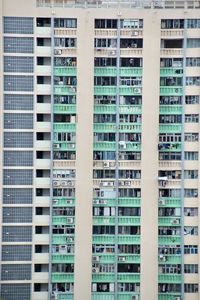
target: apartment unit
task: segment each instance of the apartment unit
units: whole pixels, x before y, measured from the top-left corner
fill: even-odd
[[[199,247],[199,191],[200,187],[198,175],[200,170],[199,145],[200,73],[200,1],[176,1],[88,0],[0,0],[1,23],[0,64],[1,77],[0,86],[1,133],[0,138],[1,153],[0,252],[1,257],[0,276],[0,296],[2,300],[199,300],[199,266],[200,262]]]

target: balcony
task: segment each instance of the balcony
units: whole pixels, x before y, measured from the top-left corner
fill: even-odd
[[[46,151],[44,150],[50,151],[51,147],[51,141],[47,140],[37,140],[35,143],[35,147],[37,150]],[[41,128],[40,126],[39,128]],[[42,131],[41,129],[40,131]]]
[[[106,283],[114,282],[115,280],[115,274],[113,273],[100,273],[98,274],[92,274],[92,282],[108,282]]]
[[[116,142],[97,142],[93,144],[93,150],[96,151],[116,151]]]
[[[180,274],[159,274],[158,277],[158,282],[161,283],[165,283],[180,284],[182,280],[182,278]]]
[[[182,131],[182,125],[180,124],[160,124],[159,127],[159,133],[181,133]]]
[[[33,241],[32,242],[36,244],[47,245],[49,245],[50,241],[50,239],[49,234],[35,234],[33,238]]]
[[[77,74],[77,68],[75,67],[54,67],[54,76],[76,76]]]
[[[75,132],[76,130],[76,124],[74,123],[54,123],[53,128],[54,126],[54,131],[57,132]]]
[[[36,35],[39,37],[50,37],[51,35],[51,27],[36,27]]]
[[[52,263],[74,263],[74,255],[67,254],[63,254],[53,253],[52,256]]]
[[[37,103],[36,105],[36,109],[37,113],[39,113],[50,114],[51,112],[51,104],[49,103]]]
[[[170,198],[160,197],[158,203],[159,207],[181,207],[181,198]]]
[[[37,46],[36,49],[36,55],[42,57],[50,57],[51,55],[51,47],[49,46]]]
[[[183,77],[183,68],[179,68],[171,67],[170,68],[164,67],[162,68],[161,66],[160,71],[160,76],[168,76]]]
[[[37,169],[50,169],[51,167],[51,160],[49,159],[36,159],[36,163],[35,165]]]
[[[159,244],[162,245],[172,245],[181,244],[181,237],[179,236],[174,236],[170,235],[172,236],[159,236],[158,241]]]
[[[71,216],[53,216],[52,224],[55,225],[73,225],[75,223],[75,219],[73,215],[73,217]]]
[[[74,282],[74,274],[70,273],[66,274],[67,273],[52,273],[52,278],[51,276],[52,283],[57,283],[57,282],[61,283],[64,282],[62,283],[69,282]]]
[[[76,93],[76,87],[74,86],[56,86],[55,84],[54,89],[54,94],[57,95],[75,95]]]
[[[56,28],[54,30],[54,35],[57,36],[76,36],[77,34],[77,30],[75,29],[64,28],[60,29]]]
[[[51,122],[37,122],[36,125],[36,130],[39,132],[50,132],[51,130]]]
[[[48,177],[36,177],[35,181],[35,185],[38,187],[44,187],[42,188],[47,187],[49,188],[51,184],[51,179]]]
[[[65,207],[74,206],[75,204],[75,198],[58,197],[54,197],[53,202],[53,207]]]
[[[158,220],[158,226],[181,226],[181,221],[180,217],[159,217]]]
[[[181,264],[181,259],[182,261],[181,255],[167,255],[163,254],[165,255],[160,254],[158,260],[159,260],[159,264]]]
[[[95,67],[94,72],[94,76],[117,76],[117,68],[115,67],[109,67],[105,66],[107,67]],[[142,76],[142,68],[137,68],[121,67],[119,71],[120,76]]]
[[[36,93],[39,95],[51,95],[51,85],[49,84],[37,84],[36,87]]]
[[[36,264],[48,264],[49,262],[49,253],[34,253],[33,256],[33,261],[36,262],[38,263]]]
[[[46,292],[40,291],[42,292],[32,292],[32,300],[48,300],[48,297],[49,293],[45,291]]]
[[[65,114],[75,114],[76,112],[76,105],[60,104],[54,104],[53,109],[54,109],[54,113]]]
[[[170,87],[166,86],[164,87],[160,87],[160,96],[182,96],[183,94],[183,88],[178,86],[176,87]]]
[[[182,106],[180,105],[160,105],[159,112],[161,114],[181,114],[182,112]]]
[[[140,281],[140,274],[136,274],[124,273],[125,274],[121,273],[118,273],[117,277],[117,281],[120,282],[131,282],[129,283],[135,282],[139,283]]]
[[[62,245],[73,244],[74,242],[74,236],[72,235],[65,235],[59,234],[61,235],[57,234],[54,234],[53,237],[52,244],[57,245]]]
[[[48,196],[36,196],[34,202],[34,204],[35,206],[46,207],[50,206],[50,197]]]
[[[182,57],[183,55],[183,50],[178,48],[179,49],[173,48],[167,48],[165,49],[161,49],[160,52],[161,57],[166,55],[167,56],[171,56]]]
[[[139,198],[119,198],[118,201],[118,205],[121,206],[127,207],[131,206],[136,207],[140,207],[141,205],[141,199]]]
[[[34,224],[36,225],[45,226],[49,226],[50,224],[50,216],[48,215],[35,215],[34,218]]]
[[[51,76],[51,66],[41,65],[37,65],[36,68],[36,74],[39,76]]]

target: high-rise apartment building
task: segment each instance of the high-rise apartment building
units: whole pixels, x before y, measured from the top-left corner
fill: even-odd
[[[0,73],[1,133],[0,138],[1,154],[0,251],[1,258],[0,275],[0,299],[5,300],[199,300],[199,269],[200,259],[199,248],[200,204],[199,195],[200,185],[198,175],[200,171],[199,143],[200,83],[200,1],[164,0],[158,1],[110,0],[0,0],[0,35]]]

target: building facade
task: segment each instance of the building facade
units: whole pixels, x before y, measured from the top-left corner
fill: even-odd
[[[199,181],[198,174],[200,170],[199,147],[200,55],[200,1],[116,1],[90,0],[86,1],[66,0],[0,0],[1,23],[0,66],[1,75],[0,86],[1,134],[0,138],[1,156],[0,249],[1,260],[0,277],[0,297],[5,300],[199,300],[199,233]]]

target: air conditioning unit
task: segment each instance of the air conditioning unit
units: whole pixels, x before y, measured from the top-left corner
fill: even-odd
[[[92,268],[92,273],[99,273],[100,269],[99,271],[99,268]]]
[[[64,186],[62,187],[67,186],[67,182],[65,181],[61,181],[61,186]]]
[[[57,149],[61,148],[60,147],[60,144],[54,144],[53,147]]]
[[[100,200],[93,200],[93,204],[100,204]]]
[[[174,296],[174,300],[181,300],[181,297],[180,296],[176,296],[175,298]]]
[[[53,204],[58,204],[58,200],[56,199],[54,199],[53,202]]]
[[[69,204],[73,204],[73,201],[71,200],[66,200],[66,203]]]
[[[59,81],[58,84],[59,85],[64,85],[64,82],[63,81]]]
[[[65,245],[59,245],[59,253],[66,253],[67,251],[67,246]]]
[[[118,259],[118,261],[122,262],[126,261],[126,257],[122,256],[119,256]]]
[[[126,142],[124,141],[120,141],[119,144],[119,149],[126,149]]]
[[[165,200],[163,199],[159,199],[158,202],[159,205],[165,205]]]
[[[61,55],[62,54],[62,50],[60,49],[55,49],[54,52],[55,55]]]
[[[141,88],[134,88],[133,92],[134,90],[134,93],[141,93]]]
[[[165,256],[161,254],[159,257],[160,261],[166,262],[165,261],[167,260]]]
[[[113,186],[114,184],[114,182],[100,182],[100,185],[103,186]]]
[[[180,224],[180,220],[178,219],[174,219],[173,221],[172,219],[172,224],[177,224],[175,225]]]
[[[116,54],[116,50],[111,50],[113,51],[109,51],[108,54],[110,56],[115,56]]]
[[[74,149],[75,148],[75,144],[69,144],[69,148],[72,149]]]
[[[92,259],[94,262],[99,262],[100,258],[99,256],[93,256]]]
[[[55,187],[60,186],[60,182],[58,181],[53,181],[53,186]]]
[[[74,219],[72,218],[68,218],[67,217],[66,222],[72,224],[74,221]]]
[[[73,182],[74,181],[66,181],[66,186],[72,187],[74,185]]]
[[[134,31],[131,32],[131,36],[138,36],[139,34],[139,32],[134,30]]]
[[[161,176],[163,177],[158,177],[158,180],[161,181],[167,181],[168,179],[168,177],[166,176]]]
[[[103,162],[103,167],[105,168],[109,168],[110,167],[110,163],[108,162]]]
[[[119,160],[124,160],[125,157],[124,154],[119,154]]]
[[[107,204],[107,201],[105,200],[99,200],[99,204]]]
[[[125,181],[125,186],[131,186],[131,181]]]
[[[71,237],[67,237],[66,241],[67,239],[67,242],[73,242],[75,240]]]
[[[139,296],[137,295],[133,295],[131,299],[132,300],[139,300]]]
[[[76,88],[72,86],[70,88],[69,86],[69,91],[72,92],[76,92]]]
[[[120,181],[118,182],[119,186],[124,186],[124,184],[125,186],[124,181]]]

